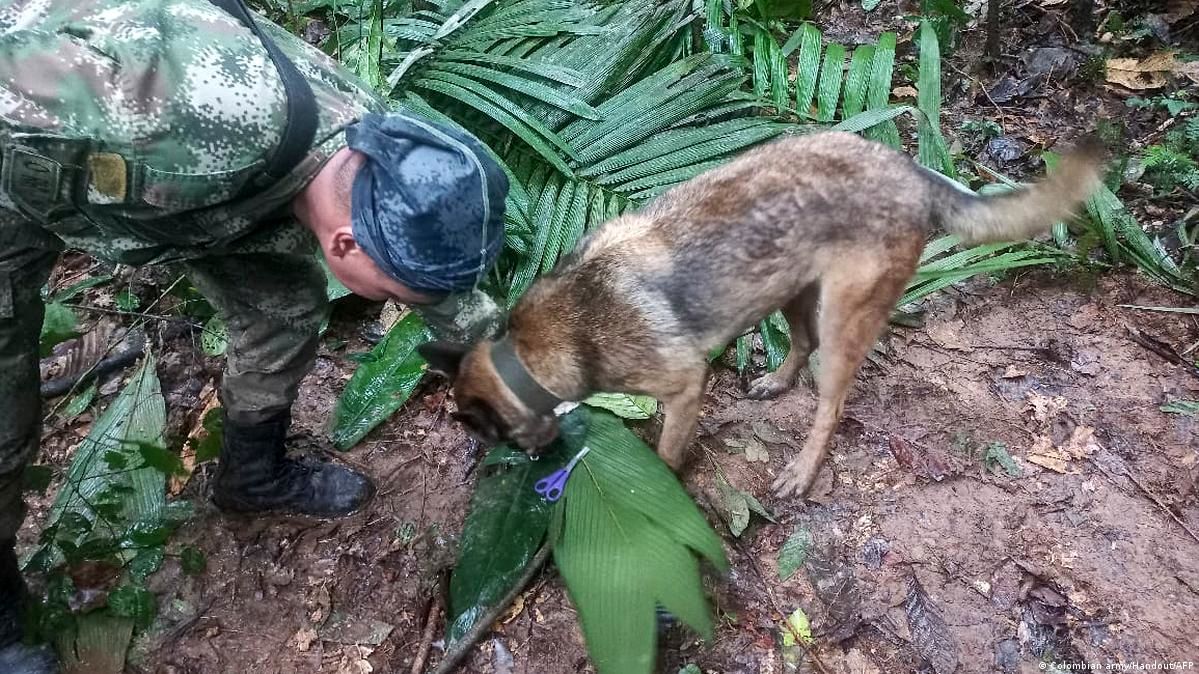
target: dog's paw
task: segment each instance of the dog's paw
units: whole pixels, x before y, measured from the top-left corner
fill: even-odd
[[[778,497],[797,496],[802,497],[814,481],[819,466],[809,466],[802,456],[787,464],[780,476],[773,482],[772,487]]]
[[[760,400],[772,399],[791,389],[794,383],[788,381],[777,372],[773,372],[753,380],[747,392],[747,397],[751,399]]]

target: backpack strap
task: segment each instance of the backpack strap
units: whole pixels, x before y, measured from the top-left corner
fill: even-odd
[[[267,181],[259,180],[259,187],[264,187],[287,176],[310,152],[318,125],[318,119],[316,103],[309,83],[300,73],[292,61],[285,56],[275,43],[262,32],[246,6],[244,0],[209,0],[214,4],[238,20],[259,38],[279,73],[287,100],[285,127],[278,146],[268,160],[262,177]]]

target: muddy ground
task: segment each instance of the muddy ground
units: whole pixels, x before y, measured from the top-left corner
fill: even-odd
[[[1199,377],[1137,343],[1130,328],[1181,351],[1199,343],[1199,317],[1136,310],[1119,305],[1193,306],[1193,300],[1152,285],[1134,272],[1041,271],[965,283],[925,301],[922,327],[893,327],[858,378],[824,472],[807,501],[774,498],[767,486],[802,444],[816,401],[806,384],[770,403],[745,399],[745,378],[725,366],[712,379],[700,431],[681,478],[725,541],[733,570],[707,579],[719,625],[712,643],[701,643],[680,627],[663,627],[660,671],[672,674],[687,663],[720,674],[788,672],[779,642],[782,617],[800,607],[810,616],[817,639],[801,671],[857,674],[944,671],[946,653],[957,652],[960,672],[1033,672],[1041,661],[1150,663],[1199,660],[1198,417],[1161,411],[1172,399],[1199,399]],[[451,420],[443,384],[428,380],[402,411],[341,458],[374,476],[381,492],[366,512],[335,523],[229,520],[202,503],[211,467],[201,468],[182,492],[203,504],[172,545],[194,544],[207,552],[207,570],[199,577],[183,576],[174,560],[152,579],[166,627],[138,642],[130,671],[198,674],[408,672],[431,619],[434,662],[438,659],[442,620],[429,614],[468,507],[478,449]],[[995,75],[975,68],[983,31],[970,29],[946,66],[946,130],[967,155],[1013,176],[1040,170],[1027,152],[1094,127],[1099,118],[1121,120],[1130,143],[1156,134],[1165,117],[1125,108],[1122,93],[1076,74],[1042,80],[1030,92],[999,105],[981,92],[1006,76],[1027,77],[1027,47],[1073,45],[1057,3],[1022,3],[1030,9],[1004,27],[1005,64]],[[571,605],[551,566],[537,577],[461,671],[501,674],[592,672]],[[327,414],[356,365],[346,354],[367,350],[361,327],[379,308],[352,302],[341,308],[295,412],[296,444],[321,452]],[[175,339],[159,367],[175,424],[185,423],[219,369],[219,361],[200,357],[191,338]],[[865,16],[855,4],[831,8],[820,23],[830,37],[853,43],[898,24],[890,2]],[[760,499],[778,522],[756,518],[740,537],[730,535],[716,473]],[[996,120],[1021,151],[1012,157],[956,132],[964,119]],[[799,528],[812,542],[806,567],[784,582],[777,573],[779,548]],[[1150,222],[1175,220],[1188,206],[1121,193]],[[65,466],[80,428],[47,428],[46,460]],[[909,614],[926,598],[946,629],[912,629]],[[42,520],[37,507],[21,537],[30,542]],[[650,421],[641,428],[652,441],[658,426]]]

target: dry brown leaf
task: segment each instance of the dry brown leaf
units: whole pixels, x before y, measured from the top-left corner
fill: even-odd
[[[168,487],[168,495],[177,496],[186,486],[194,471],[195,465],[195,453],[193,439],[198,442],[206,433],[202,424],[205,415],[220,404],[216,391],[211,382],[205,384],[200,394],[201,411],[195,418],[195,422],[180,452],[180,457],[184,467],[187,471],[185,475],[172,475]]]
[[[1199,84],[1199,61],[1189,61],[1191,62],[1181,63],[1176,67],[1175,72],[1186,77],[1196,84]]]
[[[292,639],[295,644],[296,649],[300,652],[307,652],[310,648],[312,643],[316,640],[317,636],[316,630],[309,627],[298,630],[295,634]]]
[[[1067,471],[1067,462],[1063,459],[1051,456],[1035,454],[1030,453],[1026,459],[1029,463],[1038,465],[1058,473],[1065,474]]]
[[[918,91],[916,88],[909,86],[901,86],[893,88],[892,95],[895,98],[916,98],[918,95]]]
[[[525,596],[518,594],[504,616],[499,620],[503,624],[508,624],[514,620],[523,612],[525,605]]]
[[[1190,65],[1176,61],[1174,52],[1164,51],[1149,56],[1143,59],[1127,58],[1108,59],[1106,63],[1107,81],[1134,90],[1156,89],[1166,85],[1171,74],[1178,72],[1189,75],[1184,69]]]
[[[1011,379],[1020,378],[1028,375],[1029,373],[1027,370],[1020,368],[1015,365],[1008,365],[1001,377],[1007,379]]]
[[[1030,391],[1027,395],[1028,399],[1028,405],[1032,410],[1034,419],[1042,423],[1046,423],[1059,415],[1068,405],[1068,400],[1062,396],[1055,396],[1051,398],[1040,394],[1034,391]]]
[[[1071,437],[1060,449],[1066,455],[1075,459],[1084,459],[1100,449],[1100,447],[1094,437],[1094,429],[1090,427],[1081,425],[1075,427]]]

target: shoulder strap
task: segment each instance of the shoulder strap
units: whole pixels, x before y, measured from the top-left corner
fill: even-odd
[[[261,30],[246,7],[244,0],[211,0],[212,3],[237,19],[259,38],[279,73],[287,100],[285,127],[279,144],[263,171],[272,182],[286,177],[311,150],[317,127],[318,119],[316,104],[310,85],[295,66]]]

